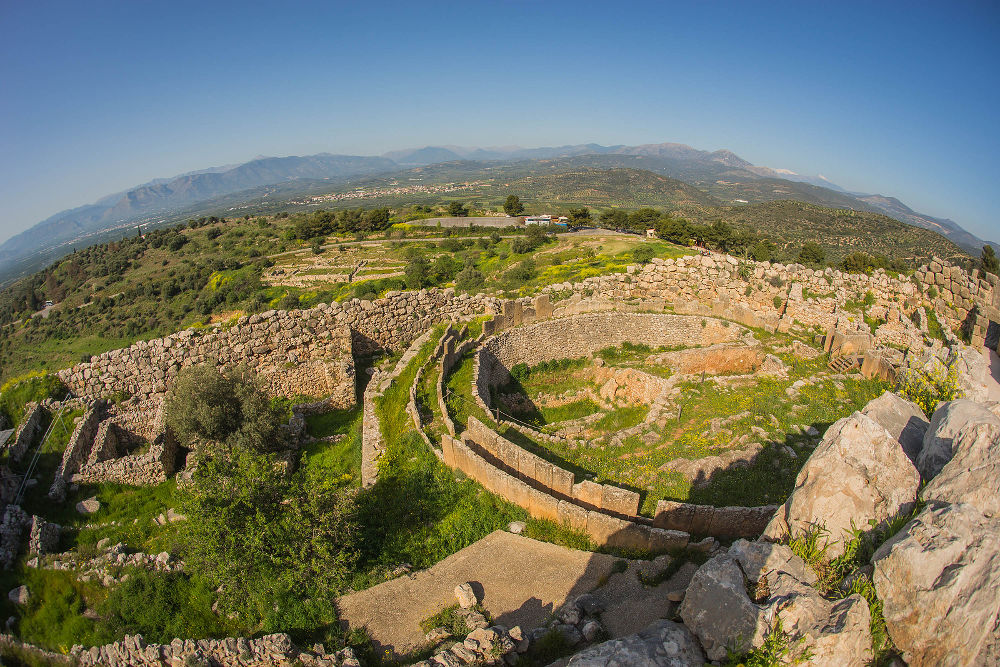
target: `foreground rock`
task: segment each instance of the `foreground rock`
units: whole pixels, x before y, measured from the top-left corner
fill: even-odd
[[[952,440],[952,458],[924,489],[921,496],[926,500],[953,503],[965,503],[973,506],[985,516],[992,517],[1000,514],[1000,424],[988,423],[972,423],[961,430]]]
[[[95,496],[76,503],[76,511],[81,514],[91,514],[95,513],[100,509],[101,505]]]
[[[817,579],[804,562],[783,545],[738,540],[727,553],[717,555],[702,566],[694,576],[680,608],[680,614],[686,626],[696,635],[710,660],[723,660],[729,651],[744,652],[761,645],[780,619],[782,631],[789,636],[793,659],[805,660],[802,664],[859,666],[871,659],[870,613],[866,601],[856,594],[839,601],[826,601],[812,585]]]
[[[960,344],[952,349],[951,368],[956,373],[958,386],[965,398],[979,402],[986,402],[990,396],[989,384],[992,379],[988,359],[981,351],[963,344]]]
[[[685,626],[666,620],[659,620],[638,633],[593,646],[573,656],[568,663],[568,667],[615,667],[627,665],[657,667],[699,667],[705,663],[705,656],[691,632]]]
[[[929,423],[920,407],[892,392],[886,391],[882,395],[868,403],[862,410],[862,414],[870,417],[886,429],[899,442],[907,456],[910,460],[915,462],[923,446],[923,442]]]
[[[920,480],[918,472],[895,437],[871,417],[858,412],[833,424],[799,473],[792,494],[765,529],[763,536],[776,541],[789,534],[800,534],[815,525],[825,526],[829,533],[830,544],[828,554],[832,558],[843,553],[843,540],[853,525],[863,527],[873,520],[880,525],[898,514],[910,511],[914,505]]]
[[[912,667],[939,665],[1000,665],[1000,524],[1000,520],[986,517],[971,505],[955,504],[926,508],[898,534],[883,545],[873,557],[875,587],[884,606],[884,615],[890,636]]]
[[[1000,425],[1000,420],[984,405],[965,399],[960,399],[941,404],[935,411],[924,439],[922,449],[917,460],[917,467],[925,480],[932,480],[953,457],[953,439],[966,427],[976,424],[993,424]]]
[[[463,583],[455,587],[455,595],[460,607],[463,609],[468,609],[473,607],[479,602],[475,593],[470,583]]]

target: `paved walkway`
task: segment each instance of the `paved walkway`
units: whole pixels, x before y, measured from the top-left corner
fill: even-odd
[[[369,634],[383,648],[399,655],[411,652],[423,642],[424,635],[419,626],[421,621],[456,603],[454,589],[460,583],[471,582],[482,602],[496,623],[507,626],[537,627],[569,597],[588,592],[610,576],[616,557],[574,550],[501,531],[497,531],[425,570],[392,580],[342,598],[338,602],[340,618],[353,628],[367,627]]]
[[[410,654],[424,642],[424,635],[419,626],[421,621],[456,603],[454,587],[469,581],[496,624],[532,629],[541,626],[565,600],[591,591],[605,603],[602,619],[607,630],[614,636],[631,634],[671,612],[670,592],[686,589],[697,566],[685,564],[673,577],[655,587],[642,586],[637,574],[644,561],[629,561],[627,571],[615,572],[615,564],[621,560],[613,556],[570,549],[501,531],[497,531],[426,570],[392,580],[342,598],[338,602],[340,617],[353,628],[365,627],[379,649],[398,655]]]

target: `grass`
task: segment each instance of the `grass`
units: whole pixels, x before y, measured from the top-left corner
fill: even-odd
[[[543,419],[540,425],[550,424],[578,419],[598,412],[602,408],[589,398],[584,398],[558,406],[552,407],[544,407],[540,408],[540,412]]]
[[[7,428],[14,428],[19,424],[25,413],[26,405],[30,402],[39,402],[48,398],[56,398],[61,399],[65,396],[67,389],[60,379],[43,371],[28,374],[11,380],[5,383],[0,391],[0,414],[5,416],[8,424]]]
[[[319,468],[328,476],[337,478],[342,485],[359,486],[361,477],[361,406],[346,410],[338,410],[307,416],[307,434],[317,438],[341,435],[343,437],[336,442],[313,442],[303,446],[300,463],[303,469]]]

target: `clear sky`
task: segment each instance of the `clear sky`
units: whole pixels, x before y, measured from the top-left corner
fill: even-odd
[[[368,154],[431,144],[544,146],[577,143],[628,144],[678,142],[709,150],[728,148],[755,164],[821,174],[848,189],[895,195],[920,212],[952,218],[977,235],[1000,241],[996,163],[1000,141],[1000,6],[995,3],[847,2],[357,2],[87,1],[57,2],[0,0],[0,241],[52,214],[158,177],[269,155],[300,155],[321,152]]]

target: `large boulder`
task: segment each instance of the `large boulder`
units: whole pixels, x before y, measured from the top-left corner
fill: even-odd
[[[923,446],[917,460],[917,467],[925,480],[932,480],[952,458],[952,446],[955,436],[967,426],[979,423],[1000,425],[1000,419],[982,404],[966,399],[960,399],[943,403],[935,410],[924,438]]]
[[[923,488],[922,499],[953,503],[965,503],[973,506],[986,516],[991,517],[1000,515],[1000,424],[979,422],[966,425],[952,440],[952,458],[934,478]]]
[[[870,520],[881,525],[897,515],[912,511],[921,477],[895,437],[871,417],[857,412],[832,424],[797,476],[795,487],[786,503],[778,509],[762,536],[774,540],[780,540],[787,535],[805,532],[813,526],[825,526],[829,540],[828,554],[831,558],[843,553],[843,541],[852,527],[868,527]]]
[[[956,374],[958,386],[965,398],[980,402],[986,402],[990,397],[989,384],[992,380],[988,359],[980,350],[964,345],[954,346],[950,366]]]
[[[698,569],[689,586],[679,612],[686,626],[696,635],[710,660],[724,660],[728,651],[743,652],[760,646],[780,619],[782,631],[788,635],[796,658],[808,658],[806,664],[863,665],[871,658],[870,614],[866,602],[856,594],[839,601],[827,601],[810,584],[816,582],[816,575],[788,547],[767,542],[748,542],[740,539],[725,553],[717,555]]]
[[[701,667],[705,662],[705,656],[691,632],[683,625],[666,620],[658,620],[638,633],[595,645],[573,656],[568,663],[568,667],[610,667],[633,666],[666,667]]]
[[[892,392],[886,391],[882,395],[868,403],[861,412],[873,419],[891,433],[901,445],[908,458],[915,462],[922,448],[923,440],[928,427],[929,423],[920,407]]]
[[[938,665],[1000,665],[1000,564],[1000,519],[986,517],[971,505],[929,505],[898,534],[880,547],[873,557],[874,569],[873,580],[880,599],[889,633],[911,667]]]

